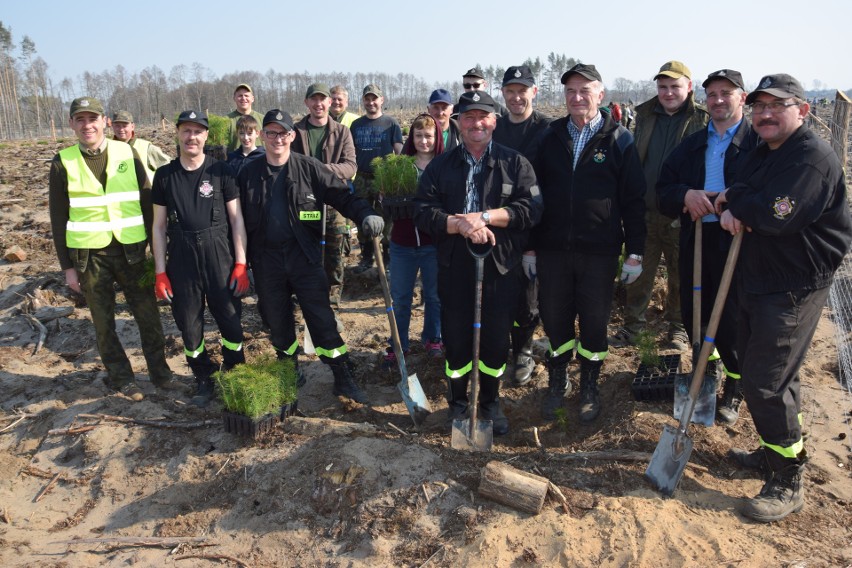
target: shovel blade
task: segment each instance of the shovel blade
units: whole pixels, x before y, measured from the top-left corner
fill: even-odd
[[[646,470],[645,475],[658,490],[667,497],[672,495],[684,472],[693,448],[693,441],[687,434],[670,425],[666,425]]]
[[[491,451],[493,444],[493,423],[489,420],[477,420],[475,424],[469,419],[455,419],[453,423],[451,441],[451,447],[456,450],[477,451]]]
[[[305,354],[312,355],[316,353],[315,348],[306,322],[304,325],[303,350]]]
[[[416,374],[407,376],[407,380],[403,380],[397,385],[409,413],[415,425],[420,427],[431,412],[431,408],[428,400]]]
[[[714,425],[716,408],[717,379],[715,375],[705,374],[690,421],[693,423],[709,427]],[[674,405],[673,414],[674,418],[680,420],[682,413],[690,406],[689,387],[693,376],[679,373],[675,378],[674,399]]]

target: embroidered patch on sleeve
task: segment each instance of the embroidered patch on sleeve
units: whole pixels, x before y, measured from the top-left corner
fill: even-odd
[[[773,217],[779,220],[783,220],[792,213],[795,205],[795,202],[787,196],[782,197],[776,197],[775,202],[772,207],[774,212]]]

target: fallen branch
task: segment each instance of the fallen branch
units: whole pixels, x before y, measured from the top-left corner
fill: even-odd
[[[48,436],[59,435],[75,435],[87,432],[94,430],[97,426],[97,424],[84,424],[86,425],[74,426],[70,426],[65,428],[53,429],[49,430],[47,434]]]
[[[399,433],[406,437],[410,437],[411,435],[395,425],[390,422],[387,422],[388,427],[389,426],[395,430]]]
[[[651,453],[628,450],[603,450],[599,451],[577,452],[565,454],[549,454],[549,459],[554,459],[566,461],[614,461],[637,462],[650,462],[652,455]],[[687,465],[692,468],[704,472],[710,471],[706,467],[696,464],[687,462]]]
[[[190,429],[201,428],[221,424],[221,420],[205,420],[190,422],[177,422],[162,420],[157,420],[139,419],[120,416],[101,414],[79,414],[78,418],[89,420],[97,420],[163,428],[184,429]]]
[[[53,478],[54,474],[31,465],[28,465],[22,472],[22,473],[36,477],[47,479]]]
[[[11,517],[8,512],[8,508],[4,506],[2,517],[3,521],[7,524],[11,525],[12,523]]]
[[[0,429],[0,433],[7,432],[5,431],[10,430],[25,419],[31,416],[27,414],[21,414],[13,423],[7,426],[2,429]],[[4,417],[3,420],[9,419],[13,419],[15,417]]]
[[[37,503],[53,488],[61,476],[61,472],[57,472],[48,483],[38,494],[35,498],[33,502]]]
[[[35,356],[44,344],[47,337],[48,332],[46,327],[36,318],[29,314],[22,314],[31,324],[39,333],[39,337],[35,348],[31,356]]]
[[[101,537],[99,538],[77,539],[62,541],[55,541],[49,544],[63,544],[67,545],[78,544],[89,544],[104,545],[118,547],[150,547],[173,548],[181,544],[192,544],[202,546],[214,546],[206,542],[208,537]]]
[[[558,487],[552,481],[548,481],[548,489],[561,503],[564,513],[569,514],[569,509],[567,500],[565,496]]]
[[[243,568],[250,568],[250,565],[238,559],[231,556],[218,554],[211,554],[207,555],[203,554],[189,554],[174,558],[175,561],[187,559],[194,559],[226,560],[234,563]]]

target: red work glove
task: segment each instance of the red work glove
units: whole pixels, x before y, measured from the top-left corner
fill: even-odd
[[[235,263],[234,267],[229,280],[229,285],[232,290],[234,290],[234,296],[242,296],[249,288],[250,284],[246,269],[246,265],[242,263]]]
[[[167,301],[171,303],[173,296],[172,286],[166,272],[155,273],[155,294],[158,299]]]

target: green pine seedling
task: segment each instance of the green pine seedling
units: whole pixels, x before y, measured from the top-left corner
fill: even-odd
[[[269,357],[264,357],[254,362],[241,364],[226,372],[216,372],[214,376],[225,410],[255,419],[270,413],[277,413],[283,405],[294,402],[298,396],[296,384],[297,376],[294,364],[291,360],[282,361]]]
[[[414,156],[392,154],[382,157],[378,157],[370,161],[374,176],[373,187],[385,196],[409,196],[415,193],[417,185],[417,173]]]
[[[659,367],[661,360],[655,336],[651,330],[645,329],[636,335],[636,345],[638,349],[640,358],[640,362],[648,368]]]

